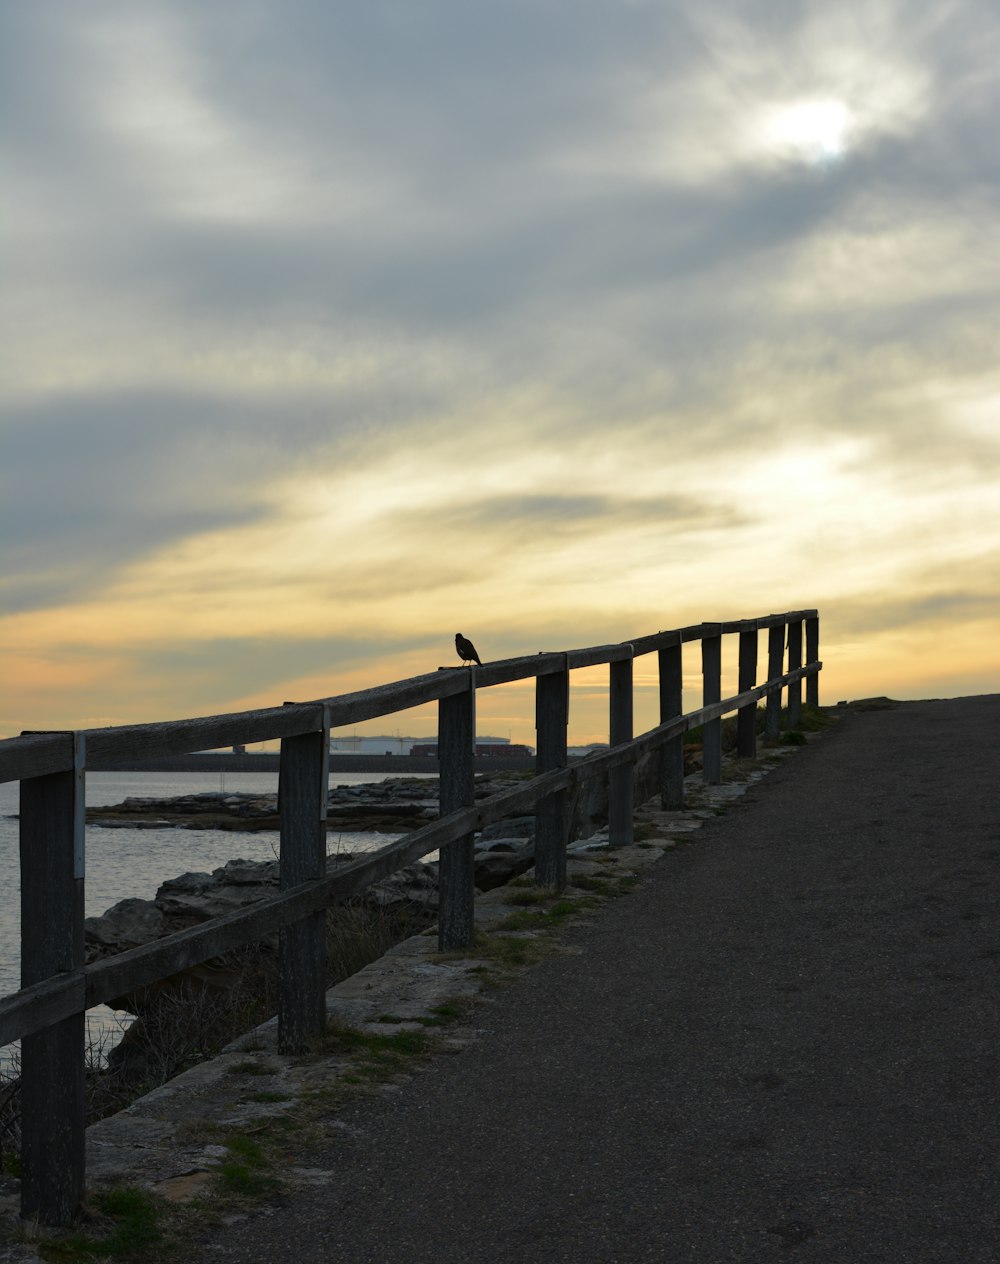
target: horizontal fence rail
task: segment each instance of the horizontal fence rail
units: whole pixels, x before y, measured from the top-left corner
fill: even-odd
[[[755,754],[757,703],[766,701],[765,736],[776,738],[782,691],[787,691],[790,727],[800,721],[802,681],[808,706],[818,706],[819,626],[817,610],[805,610],[755,619],[693,625],[611,645],[540,654],[436,672],[346,695],[248,712],[66,733],[30,733],[0,742],[0,781],[21,779],[22,989],[0,1001],[0,1046],[22,1039],[22,1213],[50,1224],[68,1224],[77,1213],[84,1187],[83,1075],[85,1010],[279,933],[279,1049],[300,1052],[325,1024],[324,919],[329,906],[435,851],[440,851],[439,945],[444,950],[473,946],[473,839],[476,831],[512,815],[536,812],[536,883],[558,889],[565,884],[569,797],[591,779],[608,777],[610,846],[631,843],[634,765],[651,754],[662,753],[661,798],[665,807],[683,807],[683,738],[691,729],[703,728],[705,780],[721,777],[721,718],[737,712],[737,754]],[[154,758],[265,740],[280,740],[280,890],[268,899],[99,962],[84,966],[83,920],[85,769],[118,760]],[[440,818],[367,855],[325,874],[329,730],[434,701],[439,703]],[[476,692],[484,687],[536,678],[536,777],[478,803],[472,798]],[[570,671],[602,664],[609,664],[609,747],[570,763],[566,757]],[[632,735],[633,661],[655,651],[660,665],[660,724],[637,737]],[[703,707],[682,713],[682,646],[698,640],[702,646]],[[720,696],[721,637],[739,635],[738,694]],[[768,630],[768,679],[756,683],[759,632]]]

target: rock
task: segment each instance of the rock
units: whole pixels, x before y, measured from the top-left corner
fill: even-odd
[[[535,815],[505,819],[485,827],[481,832],[480,838],[483,842],[495,839],[533,838],[535,831]]]
[[[525,843],[524,838],[501,838],[494,840],[477,840],[475,847],[476,852],[515,852],[523,848]]]
[[[213,878],[217,878],[221,884],[245,885],[267,883],[277,886],[279,879],[279,863],[277,859],[269,861],[248,861],[241,858],[229,860],[221,869],[213,870]]]
[[[437,910],[439,901],[438,892],[438,865],[430,863],[417,862],[401,869],[367,888],[364,897],[366,902],[379,907],[395,905],[416,905],[426,910]]]
[[[154,902],[167,917],[183,920],[170,929],[179,929],[247,905],[274,893],[278,885],[277,862],[251,862],[237,858],[208,874],[188,873],[162,884],[156,894]]]
[[[529,869],[534,863],[534,848],[523,848],[518,851],[480,852],[475,855],[474,883],[477,889],[483,892],[502,886]]]
[[[155,940],[165,933],[163,912],[153,902],[135,898],[130,898],[119,902],[100,917],[86,918],[84,922],[85,937],[88,943],[118,952]]]

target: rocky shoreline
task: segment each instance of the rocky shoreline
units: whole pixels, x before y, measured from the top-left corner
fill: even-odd
[[[155,829],[170,828],[205,829],[247,832],[279,829],[277,794],[243,793],[213,791],[168,798],[131,797],[116,805],[87,808],[87,824],[106,828]],[[328,793],[327,831],[406,832],[438,817],[438,780],[402,777],[365,785],[332,787]]]
[[[151,899],[126,899],[85,922],[86,961],[90,963],[157,940],[270,897],[279,890],[279,862],[235,858],[210,873],[189,872],[162,883]],[[250,977],[256,995],[267,994],[277,958],[277,934],[249,948],[186,970],[154,986],[115,998],[110,1005],[138,1017],[109,1058],[111,1064],[132,1058],[164,1026],[178,1023],[178,1013],[239,1007]],[[227,793],[222,790],[170,798],[131,798],[113,806],[88,809],[87,824],[107,828],[187,828],[248,832],[280,828],[276,794]],[[366,938],[376,922],[378,935],[395,942],[436,921],[438,910],[438,863],[434,860],[413,863],[368,886],[359,897],[328,909],[327,936]],[[375,783],[329,789],[327,831],[403,834],[439,817],[439,779],[399,777]],[[480,894],[502,887],[534,866],[535,815],[508,818],[487,827],[475,836],[475,886]],[[597,778],[586,783],[569,803],[568,839],[590,839],[607,821],[607,781]],[[499,794],[532,774],[499,772],[475,777],[476,800]],[[647,799],[658,771],[654,760],[636,768],[637,798]],[[338,850],[327,855],[328,872],[356,858],[353,852]],[[347,924],[359,918],[360,934]]]
[[[127,899],[85,922],[87,962],[135,947],[266,898],[279,888],[278,860],[255,862],[236,857],[210,873],[185,873],[162,884],[152,899]],[[216,791],[168,798],[129,798],[117,805],[87,809],[87,824],[107,828],[148,828],[225,829],[237,832],[279,829],[277,795]],[[329,789],[327,831],[402,834],[439,817],[438,778],[401,778]],[[534,865],[534,814],[505,819],[487,827],[475,836],[475,885],[482,893],[508,882]],[[366,889],[361,899],[373,907],[401,906],[437,914],[437,861],[411,863]],[[569,838],[587,838],[607,822],[607,783],[595,778],[571,804]],[[500,793],[531,774],[499,773],[476,777],[475,798],[480,800]],[[327,856],[328,870],[354,860],[354,853],[339,850]],[[656,775],[653,766],[638,772]]]
[[[161,884],[152,899],[126,899],[84,923],[87,964],[138,947],[273,896],[279,890],[279,861],[235,858],[210,872],[188,872]],[[112,1067],[130,1066],[145,1074],[151,1042],[162,1041],[161,1029],[193,1013],[228,1011],[246,1003],[245,996],[266,997],[271,990],[279,939],[274,934],[249,948],[183,971],[155,985],[112,999],[110,1007],[136,1015],[136,1021],[107,1059]],[[347,905],[334,904],[327,914],[328,936],[398,941],[437,921],[439,902],[438,862],[434,860],[409,864],[367,888]],[[213,793],[169,799],[132,799],[111,808],[97,808],[88,818],[92,824],[138,827],[221,828],[236,830],[278,828],[275,796]],[[337,788],[330,790],[331,828],[342,831],[364,829],[403,832],[438,816],[438,782],[403,779],[389,783]],[[480,893],[500,887],[530,869],[534,862],[534,815],[508,819],[485,828],[475,840],[475,884]],[[327,856],[328,873],[356,858],[354,853],[339,850]],[[496,793],[503,787],[490,777],[476,786],[477,798]]]

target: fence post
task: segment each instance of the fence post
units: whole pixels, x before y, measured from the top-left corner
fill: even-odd
[[[813,663],[819,661],[819,619],[817,614],[806,619],[805,628],[806,664]],[[818,673],[806,678],[806,705],[815,709],[819,707],[819,678]]]
[[[474,668],[469,668],[469,690],[439,700],[439,731],[438,750],[440,783],[439,792],[440,816],[444,816],[474,803],[475,693]],[[474,910],[474,834],[470,833],[441,848],[439,863],[439,952],[473,947],[475,935]]]
[[[609,847],[628,847],[633,841],[634,778],[633,766],[631,762],[612,768],[609,774]],[[633,736],[633,659],[629,658],[610,662],[610,744],[614,746],[631,740]]]
[[[794,620],[788,624],[788,667],[789,673],[802,666],[802,620]],[[802,717],[802,688],[801,679],[788,685],[787,704],[788,708],[787,725],[789,730],[799,729]]]
[[[772,681],[783,674],[785,627],[784,623],[769,627],[768,646],[768,679]],[[765,726],[765,740],[767,744],[776,744],[780,736],[781,689],[774,689],[766,695]]]
[[[721,700],[721,624],[704,624],[705,632],[702,638],[703,705],[708,706]],[[721,718],[710,721],[703,726],[703,773],[705,784],[717,784],[721,782]],[[713,627],[716,631],[707,631]]]
[[[758,632],[756,620],[745,622],[739,633],[738,688],[739,693],[753,689],[756,683],[758,648]],[[752,759],[756,757],[756,701],[739,708],[737,716],[737,757]]]
[[[329,731],[325,724],[322,730],[281,739],[279,770],[280,846],[279,863],[279,884],[282,891],[325,876],[326,864],[326,811],[329,775]],[[283,1053],[300,1053],[325,1030],[326,954],[326,911],[321,910],[279,931],[279,971],[278,1048]]]
[[[661,648],[658,653],[659,666],[660,724],[683,714],[682,694],[682,643],[678,634],[677,644]],[[679,734],[664,743],[662,754],[662,774],[661,807],[666,810],[682,809],[684,805],[684,773],[683,734]]]
[[[566,766],[569,688],[569,670],[564,670],[536,677],[536,775]],[[536,805],[535,854],[535,880],[537,885],[562,890],[566,884],[566,859],[567,825],[566,814],[567,792],[563,789],[540,800]]]
[[[82,970],[83,964],[85,753],[83,735],[66,735],[73,742],[74,770],[21,780],[20,816],[22,987],[29,987],[57,974]],[[82,1011],[22,1040],[21,1108],[22,1124],[22,1164],[21,1215],[48,1225],[67,1225],[74,1219],[83,1195],[85,1160],[84,1085],[85,1015]]]

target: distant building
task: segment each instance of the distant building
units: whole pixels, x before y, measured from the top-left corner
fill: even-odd
[[[362,736],[357,734],[348,735],[330,735],[330,754],[373,755],[408,755],[414,745],[431,739],[393,735]]]
[[[416,737],[393,735],[331,735],[329,748],[332,755],[336,754],[393,756],[420,755],[437,757],[437,737]],[[529,756],[533,754],[531,748],[521,744],[512,744],[509,739],[487,735],[476,737],[476,754],[486,756]]]
[[[475,755],[481,757],[517,757],[530,758],[535,752],[525,744],[513,744],[508,741],[488,739],[477,739],[474,751]],[[410,752],[413,756],[429,757],[436,758],[438,754],[438,742],[426,742],[413,745]]]

